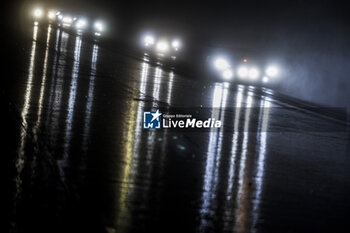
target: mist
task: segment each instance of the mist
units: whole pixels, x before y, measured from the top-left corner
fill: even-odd
[[[266,60],[275,62],[281,65],[283,75],[278,90],[284,94],[325,105],[343,107],[350,107],[350,95],[348,91],[350,84],[348,59],[350,54],[350,42],[349,19],[345,6],[334,1],[266,1],[262,2],[248,1],[243,2],[221,1],[194,1],[188,2],[158,1],[136,2],[114,1],[64,1],[56,2],[51,0],[40,3],[33,1],[23,1],[22,12],[33,3],[85,12],[96,18],[104,18],[109,28],[109,33],[114,41],[120,40],[125,41],[134,47],[142,33],[150,30],[164,35],[179,35],[184,42],[183,60],[191,67],[201,67],[200,58],[206,56],[206,49],[212,45],[237,48],[247,48],[265,55]]]

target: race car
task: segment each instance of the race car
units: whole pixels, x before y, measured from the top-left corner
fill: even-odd
[[[207,62],[212,63],[210,64],[211,70],[210,74],[216,76],[220,80],[228,82],[232,82],[250,85],[265,86],[269,86],[278,84],[282,73],[281,66],[276,64],[275,62],[271,62],[265,61],[265,57],[257,54],[259,53],[243,53],[240,51],[232,51],[230,56],[224,55],[220,55],[208,56]]]
[[[73,14],[61,11],[62,10],[48,10],[40,8],[35,8],[32,13],[32,16],[35,24],[38,24],[40,22],[52,24],[67,30],[75,31],[79,34],[84,33],[90,33],[96,36],[101,36],[105,32],[106,28],[105,24],[101,21],[97,20],[93,24],[89,24],[89,22],[87,18],[81,15]]]
[[[181,42],[177,39],[170,40],[164,37],[161,37],[158,39],[151,35],[146,35],[142,37],[142,43],[145,51],[145,55],[163,61],[174,60],[177,58],[179,51],[181,47]]]

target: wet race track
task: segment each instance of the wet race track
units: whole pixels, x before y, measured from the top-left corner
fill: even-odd
[[[10,158],[7,166],[9,177],[6,185],[7,203],[5,208],[10,216],[7,229],[11,232],[253,232],[347,232],[350,208],[349,199],[349,141],[345,122],[330,114],[319,113],[318,107],[280,95],[268,89],[189,78],[168,67],[149,62],[147,57],[136,58],[119,54],[97,42],[54,27],[33,26],[27,45],[22,51],[25,63],[18,68],[16,77],[5,96],[9,101],[9,124],[12,130],[8,145]],[[143,129],[143,111],[176,112],[179,108],[183,111],[200,111],[204,109],[208,116],[222,121],[222,127],[209,130]]]

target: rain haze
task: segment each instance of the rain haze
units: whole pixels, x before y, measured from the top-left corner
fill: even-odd
[[[195,69],[200,56],[206,56],[205,51],[211,46],[235,49],[247,49],[264,55],[265,59],[277,63],[283,64],[283,80],[280,87],[281,92],[303,99],[331,106],[349,107],[349,92],[350,82],[349,73],[350,33],[349,25],[350,21],[346,5],[340,1],[198,1],[111,1],[104,0],[98,1],[58,1],[51,0],[42,2],[38,1],[25,1],[21,4],[22,16],[28,14],[29,6],[37,4],[65,9],[107,19],[110,27],[109,34],[113,39],[130,43],[130,47],[140,43],[140,33],[145,32],[156,32],[161,31],[165,34],[177,35],[185,41],[186,49],[183,59]],[[199,55],[193,57],[193,53]]]
[[[0,232],[23,233],[67,233],[71,232],[118,233],[150,232],[233,233],[342,233],[349,232],[350,200],[350,132],[349,128],[350,88],[350,18],[346,4],[335,1],[190,1],[49,0],[45,1],[17,0],[3,8],[3,58],[4,70],[1,88],[1,105],[3,120],[3,132],[1,164],[5,167],[6,180],[2,187],[5,197],[1,208],[6,217]]]

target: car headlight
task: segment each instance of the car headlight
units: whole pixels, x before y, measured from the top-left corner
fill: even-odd
[[[157,43],[157,50],[160,52],[167,52],[168,48],[169,48],[168,43],[164,41],[161,41]]]
[[[248,74],[250,79],[254,79],[258,78],[259,74],[259,70],[256,68],[252,68],[249,70],[249,74]]]
[[[271,66],[266,69],[266,74],[269,76],[274,77],[278,75],[278,71],[277,67],[273,66]]]
[[[269,82],[269,78],[266,76],[265,75],[262,79],[263,83],[265,83]]]
[[[247,67],[242,67],[238,68],[238,69],[237,73],[240,78],[246,78],[248,75],[248,71]]]
[[[95,22],[94,27],[96,31],[97,32],[101,33],[104,29],[105,28],[102,22]]]
[[[83,29],[87,27],[87,21],[84,19],[79,19],[76,24],[76,28],[79,29]]]
[[[56,16],[56,12],[54,11],[49,11],[47,15],[49,19],[50,20],[54,20]]]
[[[40,9],[35,9],[33,13],[34,17],[37,18],[41,18],[43,14],[43,11]]]
[[[228,61],[222,58],[219,58],[215,60],[214,64],[216,68],[217,69],[223,71],[221,70],[225,70],[229,68],[229,64]]]
[[[179,49],[180,45],[180,41],[176,40],[175,39],[172,43],[172,47],[177,51]]]
[[[62,18],[62,21],[64,25],[69,26],[70,26],[73,21],[73,20],[70,16],[66,16]]]
[[[228,69],[224,71],[223,72],[222,74],[225,79],[227,79],[227,80],[232,78],[233,77],[233,73],[231,69]]]
[[[149,36],[145,36],[144,41],[145,46],[149,46],[154,44],[155,40],[153,36],[147,35]]]

